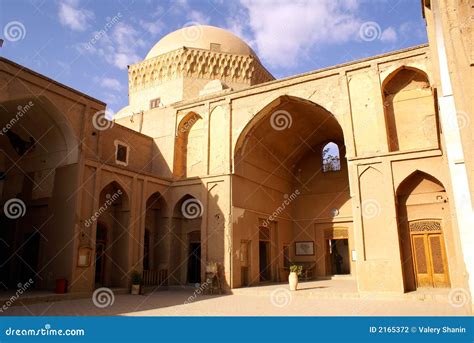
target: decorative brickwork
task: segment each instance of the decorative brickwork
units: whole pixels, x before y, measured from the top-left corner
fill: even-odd
[[[429,220],[427,221],[420,221],[412,222],[409,224],[410,230],[410,232],[436,232],[441,231],[441,225],[439,221]]]
[[[184,77],[208,79],[210,80],[217,79],[230,82],[247,83],[245,84],[253,85],[273,80],[273,76],[264,68],[258,59],[251,55],[238,55],[200,49],[182,48],[156,57],[131,66],[129,68],[129,92],[135,92],[171,80]]]

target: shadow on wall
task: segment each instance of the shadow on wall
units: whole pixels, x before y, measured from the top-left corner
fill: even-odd
[[[0,127],[3,133],[0,137],[1,164],[0,177],[0,194],[2,213],[0,217],[0,289],[17,289],[19,282],[23,284],[31,279],[33,283],[32,288],[41,289],[54,289],[56,278],[70,278],[73,253],[72,249],[64,248],[74,245],[74,217],[76,206],[75,197],[79,170],[78,165],[78,138],[64,114],[45,96],[37,97],[30,96],[0,103]]]
[[[277,281],[285,279],[282,272],[286,260],[295,259],[294,244],[295,240],[315,241],[314,222],[322,221],[332,222],[334,208],[343,216],[352,217],[346,158],[340,158],[345,155],[343,131],[333,114],[318,105],[306,100],[290,96],[281,96],[265,107],[247,124],[237,142],[235,157],[235,173],[232,184],[233,190],[233,211],[235,215],[233,227],[234,254],[234,287],[256,284],[267,281]],[[299,258],[308,262],[315,262],[316,256]]]
[[[230,268],[226,264],[225,250],[230,244],[225,232],[226,228],[225,217],[219,202],[219,194],[225,190],[220,188],[222,182],[217,182],[211,186],[205,187],[201,185],[192,187],[193,194],[203,194],[207,197],[199,199],[189,194],[184,194],[174,207],[171,229],[169,233],[170,241],[169,268],[170,284],[175,285],[197,284],[207,282],[206,267],[209,262],[216,262],[219,266],[219,280],[223,289],[229,286],[225,276],[230,272],[225,268]]]

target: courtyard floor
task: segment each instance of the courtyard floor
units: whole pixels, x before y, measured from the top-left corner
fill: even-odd
[[[300,283],[298,292],[289,292],[287,283],[237,289],[233,289],[233,294],[217,295],[203,295],[199,288],[172,288],[166,291],[150,291],[143,295],[115,294],[113,303],[108,299],[103,300],[109,305],[103,308],[94,305],[92,297],[21,305],[21,298],[18,299],[14,306],[10,307],[0,315],[25,316],[101,315],[152,316],[427,316],[452,316],[469,314],[466,309],[452,306],[448,300],[448,290],[434,290],[419,291],[402,295],[372,294],[368,295],[358,294],[354,280],[329,280]]]

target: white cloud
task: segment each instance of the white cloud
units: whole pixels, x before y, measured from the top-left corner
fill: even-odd
[[[89,21],[93,19],[95,15],[90,10],[78,8],[79,1],[63,1],[59,3],[59,10],[58,12],[60,23],[65,26],[75,31],[82,31],[86,30],[89,25]]]
[[[199,11],[195,10],[190,10],[187,15],[187,19],[194,22],[201,24],[201,25],[208,24],[210,23],[211,19],[210,17]]]
[[[109,89],[116,91],[121,91],[123,88],[122,84],[117,79],[113,78],[103,77],[105,78],[97,79],[97,80],[100,84],[102,86]]]
[[[139,54],[140,48],[146,47],[149,45],[142,37],[144,32],[139,32],[132,26],[124,22],[120,22],[115,25],[113,29],[106,33],[102,34],[98,40],[92,45],[86,43],[76,46],[81,53],[86,53],[99,56],[109,63],[123,70],[127,69],[127,66],[138,62],[142,60]],[[95,32],[92,36],[95,36],[99,32]]]
[[[397,41],[398,37],[396,30],[392,27],[388,27],[381,33],[380,40],[383,42],[388,43],[392,43]]]
[[[322,0],[316,1],[306,0],[295,2],[275,0],[259,1],[241,0],[241,3],[248,12],[248,23],[255,39],[254,45],[262,59],[273,67],[293,66],[303,57],[308,58],[311,51],[316,47],[328,44],[336,44],[343,43],[356,38],[361,21],[357,14],[358,2],[353,0],[349,1],[337,0]]]
[[[205,13],[196,9],[190,4],[188,0],[174,0],[172,7],[169,8],[169,13],[180,16],[181,17],[185,17],[187,21],[193,22],[204,25],[205,24],[209,24],[211,21],[211,17]]]
[[[109,105],[112,104],[119,104],[122,100],[122,98],[118,95],[113,93],[107,92],[105,92],[102,97],[102,100]],[[112,111],[115,115],[115,111],[111,110]]]
[[[225,19],[227,19],[224,27],[223,28],[233,33],[238,36],[242,39],[248,44],[254,48],[254,41],[249,32],[248,17],[246,10],[241,6],[236,3],[232,2],[228,2],[229,9],[229,13],[233,14]]]
[[[404,22],[404,23],[400,25],[399,30],[398,30],[402,37],[406,39],[409,37],[413,38],[414,37],[421,40],[423,39],[425,40],[427,39],[426,34],[426,29],[423,23],[424,22]]]
[[[158,21],[154,22],[150,22],[142,20],[140,20],[140,26],[153,35],[156,35],[162,32],[164,28],[164,26],[162,22]]]

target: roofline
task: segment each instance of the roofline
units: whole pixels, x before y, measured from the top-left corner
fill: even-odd
[[[156,56],[150,58],[146,58],[146,57],[141,61],[127,66],[127,68],[134,67],[146,61],[151,61],[153,60],[169,54],[175,53],[180,50],[197,50],[201,51],[214,52],[208,49],[191,47],[186,46],[182,46],[180,47],[175,49]],[[217,53],[230,55],[243,56],[249,56],[253,57],[268,74],[275,79],[276,79],[274,76],[263,64],[256,53],[250,48],[253,53],[254,54],[242,54],[226,52],[222,52],[220,51],[215,53]]]
[[[385,53],[364,58],[343,63],[307,72],[290,76],[272,81],[267,82],[264,84],[268,84],[277,81],[284,81],[309,75],[340,68],[377,59],[389,56],[403,53],[416,50],[425,48],[429,46],[428,43],[410,47],[398,50],[396,50]]]
[[[345,67],[386,57],[429,47],[428,43],[410,47],[381,54],[360,59],[319,69],[290,76],[261,83],[245,88],[228,92],[224,94],[210,94],[207,96],[184,100],[170,104],[170,106],[177,107],[186,106],[204,101],[208,101],[214,99],[222,98],[223,96],[227,97],[232,95],[257,89],[260,87],[265,86],[275,85],[279,83],[312,75]]]
[[[31,69],[21,65],[15,62],[4,57],[0,56],[0,61],[11,65],[23,71],[25,71],[35,76],[45,80],[58,86],[62,88],[66,89],[83,97],[103,105],[107,106],[108,105],[104,102],[89,95],[84,93],[64,84],[57,81]]]

